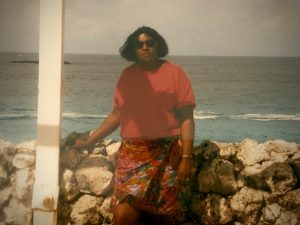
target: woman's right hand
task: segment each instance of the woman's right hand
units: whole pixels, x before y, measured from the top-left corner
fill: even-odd
[[[89,140],[79,138],[78,137],[75,141],[74,147],[77,148],[85,148],[89,146],[91,144],[87,141]]]
[[[120,124],[120,117],[121,111],[118,109],[114,109],[106,118],[98,128],[90,133],[87,138],[77,138],[75,141],[74,147],[79,148],[86,148],[100,140],[101,140],[105,137],[110,134],[118,128]]]

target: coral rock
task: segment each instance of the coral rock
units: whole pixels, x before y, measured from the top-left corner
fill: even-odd
[[[247,139],[240,143],[240,150],[236,155],[239,160],[241,160],[244,166],[250,166],[260,162],[269,160],[270,158],[269,154],[265,151],[265,146],[262,144],[258,144],[256,141]]]
[[[233,213],[238,219],[238,221],[247,224],[257,224],[259,220],[259,215],[260,215],[263,204],[263,192],[259,190],[252,189],[247,187],[244,187],[238,192],[234,195],[230,201],[230,206],[233,211]]]
[[[200,219],[202,224],[210,225],[221,224],[226,224],[232,221],[233,219],[233,214],[231,209],[229,205],[229,201],[225,198],[219,195],[215,194],[209,194],[205,200],[200,203],[200,209],[197,213]]]
[[[234,171],[232,163],[226,160],[218,159],[214,159],[210,165],[208,165],[201,170],[198,176],[199,190],[200,192],[204,192],[207,193],[212,192],[222,194],[231,194],[236,192],[237,188],[237,182],[235,178]]]
[[[77,182],[74,172],[68,169],[65,169],[62,175],[61,182],[61,187],[63,196],[65,201],[71,201],[74,199],[78,196],[80,192]]]
[[[75,172],[75,174],[80,192],[84,193],[88,193],[96,195],[104,195],[112,191],[113,187],[113,172],[110,171],[112,166],[109,160],[101,156],[97,156],[99,157],[94,157],[86,158],[78,167]]]
[[[14,156],[13,161],[13,167],[14,165],[17,169],[21,169],[30,167],[34,165],[35,161],[35,156],[31,154],[25,153],[18,153]]]
[[[66,147],[62,152],[60,156],[60,161],[61,165],[67,168],[72,169],[76,168],[77,165],[81,162],[82,158],[78,150],[78,149],[70,147]]]
[[[100,213],[100,208],[103,201],[103,198],[88,195],[84,195],[73,205],[73,209],[70,215],[70,220],[72,225],[80,225],[89,224],[93,225],[102,224],[103,220],[103,219]]]

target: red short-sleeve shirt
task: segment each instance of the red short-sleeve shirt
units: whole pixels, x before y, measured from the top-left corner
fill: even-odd
[[[134,64],[126,68],[122,73],[116,86],[114,100],[114,108],[121,110],[121,119],[120,123],[121,129],[121,136],[124,138],[159,138],[180,135],[180,122],[176,115],[176,109],[186,106],[195,106],[195,99],[191,84],[183,70],[179,66],[165,60],[158,70],[154,72],[150,72],[143,70],[139,65]]]

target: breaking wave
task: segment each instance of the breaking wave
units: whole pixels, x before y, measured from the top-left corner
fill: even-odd
[[[300,114],[294,114],[290,115],[286,114],[237,114],[229,115],[221,114],[213,112],[198,111],[194,111],[194,118],[199,120],[212,119],[224,118],[242,120],[247,120],[266,121],[300,121]]]
[[[214,112],[206,111],[194,111],[194,116],[195,120],[206,120],[219,119],[226,118],[224,119],[243,120],[268,121],[300,121],[300,114],[290,114],[292,115],[284,114],[234,114],[230,115],[222,114]],[[104,118],[108,115],[104,114],[88,114],[72,112],[67,112],[62,114],[63,119],[91,119]],[[28,119],[37,119],[37,113],[9,113],[0,115],[0,120],[7,120]]]

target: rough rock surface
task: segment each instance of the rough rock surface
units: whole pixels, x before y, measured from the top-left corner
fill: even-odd
[[[112,191],[113,187],[113,175],[111,163],[108,159],[100,155],[100,156],[89,157],[87,158],[79,164],[75,171],[75,175],[80,192],[98,196],[107,194]]]
[[[76,179],[74,171],[73,171],[69,169],[65,169],[61,177],[61,188],[63,197],[65,201],[71,201],[75,199],[79,195],[80,191],[78,185],[78,183]]]
[[[31,224],[32,220],[32,216],[31,203],[34,180],[35,152],[35,141],[26,142],[16,145],[0,140],[0,168],[4,168],[4,172],[0,170],[0,179],[6,175],[8,176],[5,182],[1,182],[0,189],[0,224],[5,224],[24,225]]]
[[[214,159],[211,163],[202,168],[198,175],[198,179],[199,189],[200,192],[208,193],[212,192],[220,194],[231,194],[236,192],[237,188],[237,182],[235,177],[234,172],[233,164],[230,162],[226,160],[220,159]]]
[[[102,224],[103,220],[103,219],[100,213],[100,209],[103,202],[103,198],[89,195],[84,195],[75,202],[72,207],[72,211],[70,215],[70,223],[75,225],[79,225],[88,224],[95,225]]]
[[[193,161],[193,176],[189,185],[185,187],[181,195],[184,216],[180,224],[199,225],[233,224],[238,225],[252,224],[265,225],[283,225],[287,224],[296,225],[300,223],[300,146],[295,143],[291,143],[281,140],[269,141],[262,143],[247,139],[239,143],[220,143],[207,140],[195,147]],[[73,132],[62,142],[60,160],[60,193],[58,209],[58,225],[101,224],[105,225],[112,224],[113,217],[110,210],[111,195],[113,190],[112,180],[120,143],[114,140],[105,140],[88,149],[77,149],[73,148],[74,141],[80,134]],[[34,181],[35,151],[35,141],[26,142],[16,145],[6,141],[0,140],[0,225],[32,225],[31,199]],[[83,136],[89,135],[87,131]]]

